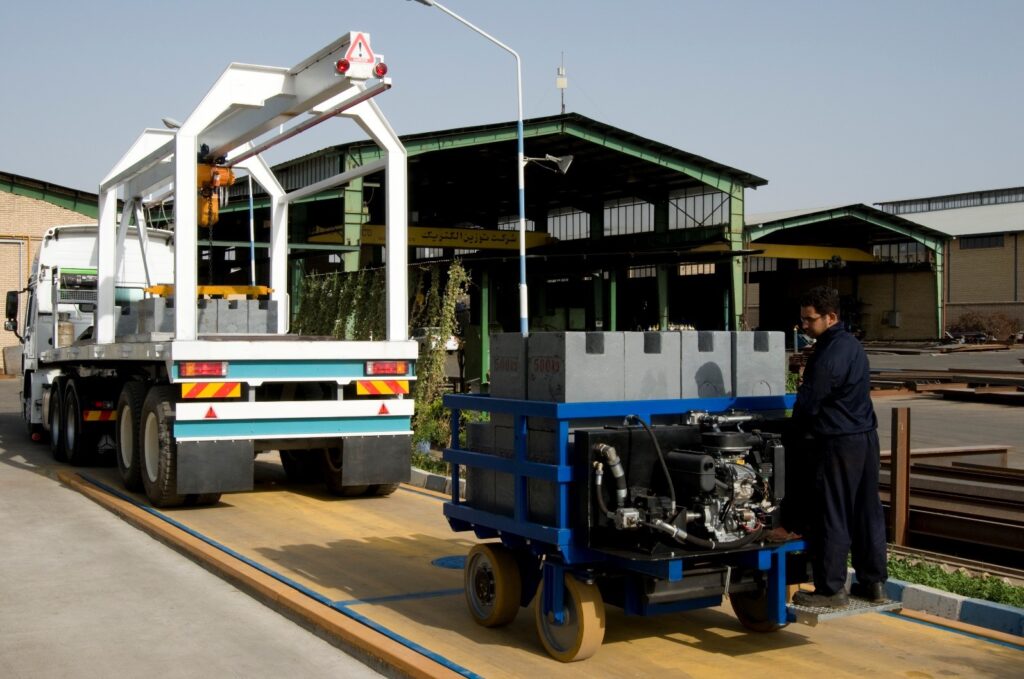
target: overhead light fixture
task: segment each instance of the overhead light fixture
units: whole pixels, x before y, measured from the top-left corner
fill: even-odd
[[[161,120],[165,127],[169,129],[178,129],[182,127],[182,123],[174,118],[168,117],[163,117]]]
[[[559,157],[547,153],[544,157],[524,157],[524,165],[531,161],[536,162],[541,167],[549,170],[553,172],[558,172],[562,174],[566,174],[575,157],[571,154]],[[557,169],[540,164],[546,162],[554,163]]]

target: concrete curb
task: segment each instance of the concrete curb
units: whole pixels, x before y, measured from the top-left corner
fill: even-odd
[[[451,481],[450,477],[422,470],[412,466],[409,484],[410,485],[445,494],[450,497],[452,493]],[[466,490],[466,478],[460,478],[460,497],[464,499]]]

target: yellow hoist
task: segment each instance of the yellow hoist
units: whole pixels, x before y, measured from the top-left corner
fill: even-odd
[[[234,172],[229,168],[206,163],[199,163],[197,169],[197,179],[199,194],[197,209],[197,222],[199,227],[210,227],[218,222],[219,216],[219,188],[231,186],[235,180]]]

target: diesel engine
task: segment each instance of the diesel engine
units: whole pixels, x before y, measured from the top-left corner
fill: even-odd
[[[773,527],[778,505],[784,495],[784,452],[780,435],[758,429],[758,416],[737,412],[719,414],[691,412],[683,425],[650,426],[635,417],[633,427],[576,430],[576,448],[589,450],[588,519],[591,547],[615,547],[653,554],[685,548],[693,550],[732,550],[758,540],[764,531]]]

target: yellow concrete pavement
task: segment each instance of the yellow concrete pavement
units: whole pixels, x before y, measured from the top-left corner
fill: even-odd
[[[830,621],[814,628],[792,625],[772,634],[752,634],[741,627],[728,606],[650,618],[629,617],[609,606],[604,646],[591,659],[565,666],[546,655],[535,634],[532,608],[524,609],[509,627],[482,629],[470,619],[462,592],[462,571],[434,564],[441,557],[464,556],[476,539],[469,533],[452,533],[442,515],[442,496],[404,486],[389,498],[340,499],[323,494],[317,487],[288,487],[271,464],[260,459],[254,492],[225,496],[218,506],[165,511],[167,516],[343,606],[341,611],[355,613],[474,674],[486,677],[565,677],[583,674],[592,677],[670,676],[675,677],[802,677],[806,676],[1001,677],[1017,675],[1024,662],[1022,647],[995,643],[894,615],[870,614]],[[380,634],[401,672],[422,676],[453,676],[452,672],[424,658],[410,660],[407,650]],[[117,488],[112,470],[90,470],[89,474]],[[265,598],[277,600],[282,586],[267,586],[279,594],[262,593]]]

